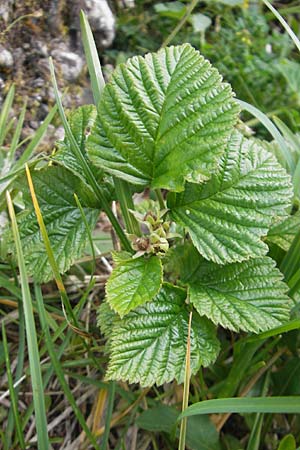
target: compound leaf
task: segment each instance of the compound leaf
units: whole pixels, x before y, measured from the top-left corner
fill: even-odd
[[[239,110],[229,85],[221,82],[221,75],[200,54],[188,44],[161,49],[156,53],[147,54],[145,57],[137,56],[118,66],[110,81],[105,87],[100,101],[96,124],[87,142],[88,154],[93,163],[114,175],[136,184],[179,191],[183,190],[185,179],[197,182],[208,179],[224,149],[229,135],[236,121]]]
[[[61,273],[65,272],[82,254],[88,241],[88,234],[80,211],[73,196],[75,192],[79,198],[87,221],[91,230],[94,228],[100,211],[100,207],[95,200],[92,191],[77,177],[64,167],[49,166],[43,169],[34,171],[32,177],[35,190],[54,254]],[[30,193],[26,183],[21,182],[19,187],[22,191],[25,204],[25,211],[18,215],[18,223],[22,245],[29,274],[33,276],[38,282],[46,282],[53,278],[52,272],[41,236],[35,213],[32,204]]]
[[[117,312],[122,317],[130,311],[140,305],[153,299],[160,289],[162,281],[162,267],[161,260],[156,256],[152,256],[148,258],[142,257],[138,258],[122,259],[118,257],[116,266],[111,274],[106,286],[106,298],[111,308]]]
[[[240,330],[251,331],[256,333],[277,327],[289,319],[289,313],[291,305],[290,299],[286,296],[287,286],[282,281],[282,277],[273,260],[267,257],[261,257],[238,263],[231,264],[224,266],[219,266],[213,263],[204,262],[197,274],[190,283],[190,300],[200,315],[204,315],[211,319],[215,324],[219,324],[226,328],[236,331]]]
[[[183,382],[185,369],[186,348],[188,332],[189,311],[186,302],[186,291],[168,284],[164,284],[158,295],[151,301],[130,312],[122,319],[118,318],[114,320],[110,341],[110,359],[107,374],[107,379],[118,380],[125,380],[131,383],[139,382],[143,386],[159,385],[171,381],[175,378],[179,383]],[[196,373],[201,364],[207,366],[215,360],[219,351],[219,344],[215,334],[215,328],[212,323],[205,318],[200,317],[194,312],[192,323],[191,334],[191,373]]]
[[[172,218],[187,229],[195,246],[203,257],[219,264],[225,264],[264,255],[269,248],[260,238],[266,235],[274,217],[285,216],[292,193],[290,178],[273,156],[255,141],[246,139],[235,130],[231,137],[221,161],[219,172],[207,182],[200,185],[188,183],[184,192],[176,195],[175,201],[170,205]]]

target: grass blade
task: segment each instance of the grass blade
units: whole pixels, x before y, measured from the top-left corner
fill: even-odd
[[[35,325],[32,306],[32,301],[27,278],[27,274],[21,244],[18,228],[13,205],[9,192],[7,192],[7,201],[9,213],[12,225],[12,230],[16,248],[17,258],[20,274],[21,286],[23,302],[27,341],[32,388],[36,423],[36,428],[38,439],[38,448],[41,450],[49,450],[49,442],[47,430],[46,410],[45,405],[40,362]]]
[[[88,68],[89,74],[90,74],[92,90],[94,98],[95,105],[98,105],[105,83],[95,43],[90,26],[86,17],[85,13],[81,10],[80,17],[80,23],[82,35],[82,40]]]
[[[15,88],[13,84],[9,90],[3,105],[1,109],[0,120],[0,149],[3,144],[7,131],[7,123],[9,115],[10,110],[13,102],[15,92]]]
[[[35,285],[35,292],[40,320],[43,331],[44,332],[47,349],[55,372],[66,397],[68,401],[72,407],[75,414],[82,428],[86,434],[93,446],[96,450],[100,450],[95,438],[92,434],[86,423],[84,418],[79,408],[65,379],[63,371],[55,350],[50,333],[47,321],[43,298],[40,286]]]
[[[15,164],[14,167],[14,171],[18,169],[24,165],[29,159],[43,138],[46,132],[49,125],[52,121],[54,117],[57,112],[57,106],[55,105],[50,111],[43,122],[40,126],[36,131],[31,141],[21,156]]]
[[[202,414],[231,413],[291,413],[300,414],[300,396],[287,396],[285,397],[266,397],[262,398],[256,397],[232,398],[222,399],[214,399],[200,402],[190,406],[179,416],[179,418]]]
[[[300,42],[297,36],[296,35],[285,20],[283,18],[277,10],[270,4],[268,0],[263,0],[264,4],[269,8],[281,24],[285,29],[293,41],[295,45],[299,51],[300,53]]]
[[[292,277],[298,269],[300,265],[300,230],[296,235],[292,242],[292,243],[288,251],[284,257],[280,265],[280,269],[283,274],[284,274],[285,278],[285,279],[288,283]]]
[[[112,417],[113,409],[115,394],[116,383],[114,382],[109,382],[108,385],[108,402],[106,415],[105,422],[105,427],[101,445],[101,450],[106,450],[107,448],[110,431],[110,426]]]
[[[24,317],[23,306],[20,301],[18,307],[19,313],[19,317],[18,340],[18,346],[17,365],[15,373],[15,383],[21,379],[23,371],[24,364],[25,344],[25,334]],[[15,416],[14,411],[12,406],[9,411],[6,429],[5,432],[5,441],[4,450],[9,450],[11,447],[11,440],[15,422]],[[18,398],[18,393],[20,389],[20,385],[15,387],[16,398]]]
[[[20,113],[20,116],[18,120],[17,126],[16,126],[14,134],[12,138],[10,147],[9,152],[9,156],[10,162],[12,162],[14,158],[16,149],[17,149],[17,145],[18,145],[22,130],[26,111],[27,103],[27,99],[25,99],[25,101]]]
[[[8,382],[13,413],[15,421],[16,429],[17,434],[20,447],[22,450],[26,448],[24,437],[23,435],[21,422],[18,410],[18,404],[17,397],[14,386],[9,357],[9,351],[6,333],[4,321],[2,323],[2,334],[5,357],[6,366]]]
[[[50,241],[44,221],[41,212],[35,192],[29,168],[26,163],[26,173],[28,182],[33,204],[37,219],[40,229],[42,237],[50,264],[55,278],[56,283],[62,299],[63,305],[69,315],[74,321],[76,324],[76,320],[65,289],[58,267],[55,260]]]
[[[288,323],[262,333],[258,334],[259,335],[254,335],[248,338],[245,340],[249,343],[267,339],[267,338],[271,337],[288,332],[293,330],[300,329],[300,319],[296,319],[289,322]]]
[[[265,127],[277,142],[281,151],[282,157],[287,164],[289,168],[289,172],[293,174],[294,168],[294,162],[291,156],[289,149],[286,144],[286,143],[281,134],[277,128],[271,120],[265,114],[255,107],[246,102],[241,100],[237,100],[243,110],[245,110],[251,114],[259,120]]]
[[[188,407],[189,394],[190,384],[190,355],[191,351],[190,338],[191,332],[192,314],[192,310],[189,315],[188,336],[187,342],[186,357],[185,371],[184,386],[182,406],[182,412],[184,412]],[[187,418],[183,417],[181,421],[178,450],[184,450],[186,441],[187,422]]]

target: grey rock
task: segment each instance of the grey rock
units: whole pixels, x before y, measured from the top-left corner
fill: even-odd
[[[7,23],[9,20],[12,12],[13,0],[0,0],[0,17]]]
[[[77,80],[81,73],[84,66],[84,61],[82,57],[75,53],[70,50],[68,46],[64,43],[60,42],[52,49],[51,54],[55,60],[55,61],[59,63],[63,78],[69,82],[73,82]]]
[[[13,67],[14,61],[12,53],[4,47],[2,46],[0,46],[0,67],[7,69],[9,69]]]
[[[79,19],[80,10],[82,9],[86,14],[94,36],[97,47],[102,49],[110,46],[115,38],[115,19],[107,1],[108,0],[75,0],[70,7],[70,16],[71,18],[70,29],[77,32],[80,30]]]
[[[95,34],[95,38],[99,46],[104,48],[109,47],[112,43],[115,36],[115,19],[111,10],[106,0],[84,0],[83,8],[86,12],[91,27]]]

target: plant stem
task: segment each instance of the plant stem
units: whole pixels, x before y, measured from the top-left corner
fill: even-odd
[[[169,45],[180,30],[189,18],[192,12],[197,5],[197,4],[199,0],[191,0],[191,2],[187,9],[186,13],[180,21],[170,34],[165,40],[162,45],[161,48],[163,48]]]
[[[186,355],[185,377],[184,386],[183,396],[182,409],[182,413],[186,410],[188,406],[189,393],[190,383],[190,350],[191,352],[190,343],[191,328],[192,318],[192,310],[189,316],[188,335]],[[185,450],[186,435],[187,423],[187,418],[185,417],[181,420],[180,433],[178,450]]]
[[[164,199],[162,195],[162,193],[160,189],[156,189],[155,192],[157,199],[159,203],[160,207],[162,210],[166,208]]]
[[[128,233],[134,234],[140,236],[141,233],[139,225],[136,219],[130,210],[134,210],[134,204],[132,198],[130,187],[128,183],[118,178],[114,177],[114,183],[118,201],[119,201],[123,217],[125,222],[126,228]]]

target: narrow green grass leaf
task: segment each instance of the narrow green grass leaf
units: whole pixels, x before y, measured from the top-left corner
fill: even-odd
[[[258,398],[254,397],[236,398],[216,399],[199,402],[192,405],[179,416],[179,420],[183,417],[187,417],[200,414],[235,413],[289,413],[300,414],[300,396],[288,396],[286,397],[268,397]]]
[[[182,405],[182,413],[186,410],[188,406],[189,395],[190,385],[190,378],[191,374],[190,365],[191,341],[191,334],[192,314],[192,310],[189,315],[188,335],[187,339],[186,354],[185,368],[184,385]],[[178,450],[185,450],[186,439],[187,429],[187,419],[185,416],[181,421],[179,439],[179,443]]]
[[[110,427],[113,410],[115,396],[116,386],[116,382],[112,381],[108,383],[108,401],[105,420],[105,428],[101,444],[101,450],[107,450],[108,443],[110,431]]]
[[[300,229],[299,231],[294,238],[292,243],[288,251],[282,261],[280,265],[280,269],[281,271],[285,276],[286,281],[288,282],[292,277],[298,269],[300,266]]]
[[[15,422],[17,437],[18,437],[19,445],[22,450],[26,448],[25,442],[22,430],[22,426],[18,409],[18,402],[17,395],[15,391],[11,369],[9,354],[9,350],[6,333],[4,320],[2,323],[2,331],[3,345],[5,354],[6,370],[7,376],[10,395]]]
[[[294,167],[294,163],[293,159],[290,154],[289,148],[287,147],[286,143],[281,134],[277,128],[274,124],[265,114],[255,107],[246,102],[241,100],[237,100],[243,110],[245,110],[251,114],[259,120],[265,127],[277,142],[280,148],[282,155],[283,160],[286,161],[289,168],[289,172],[293,174]]]
[[[35,292],[41,325],[45,336],[46,344],[53,367],[56,374],[66,397],[68,401],[72,407],[75,414],[82,428],[86,434],[93,446],[97,450],[101,450],[90,430],[87,425],[85,420],[79,408],[65,379],[63,370],[60,362],[57,356],[56,349],[54,348],[52,340],[47,322],[47,316],[46,318],[44,303],[40,286],[35,285]]]
[[[39,450],[49,450],[49,441],[48,437],[46,413],[40,363],[36,331],[32,307],[32,301],[28,283],[26,270],[20,238],[13,205],[9,192],[7,192],[7,201],[9,213],[11,219],[13,232],[16,248],[17,257],[20,275],[26,330],[30,369],[34,403],[37,435],[38,439],[38,446]]]
[[[87,63],[91,81],[92,90],[94,98],[94,101],[97,107],[100,100],[101,94],[105,84],[99,59],[97,50],[90,26],[86,17],[85,13],[81,10],[80,17],[80,23],[82,35],[82,40]]]
[[[25,350],[25,331],[24,316],[23,305],[20,301],[18,307],[19,316],[18,339],[18,345],[17,364],[15,374],[15,383],[20,379],[23,373],[24,362]],[[14,410],[12,405],[9,411],[6,429],[5,432],[5,439],[4,450],[11,450],[11,440],[14,427],[15,423],[15,417]],[[15,388],[16,397],[20,389],[20,385],[17,385]]]
[[[267,339],[267,338],[282,334],[290,331],[300,329],[300,319],[296,319],[289,322],[288,323],[275,328],[271,329],[256,336],[252,336],[248,338],[247,337],[247,342],[255,342],[261,340]]]
[[[14,166],[14,171],[22,167],[29,159],[37,148],[44,136],[50,123],[51,123],[57,111],[57,106],[55,105],[50,111],[40,126],[36,131],[31,141]]]
[[[270,4],[268,0],[263,0],[264,4],[269,8],[285,29],[293,41],[295,45],[299,51],[300,53],[300,42],[298,38],[291,28],[288,24],[276,9]]]
[[[15,92],[15,88],[13,84],[9,90],[1,109],[0,118],[0,149],[3,144],[7,131],[7,123],[10,111],[13,101]]]
[[[251,431],[250,436],[248,441],[247,450],[259,450],[261,441],[262,428],[264,420],[264,414],[258,413],[257,412]],[[261,390],[261,396],[264,397],[267,395],[268,389],[270,382],[270,372],[268,372],[264,380]]]
[[[75,319],[73,311],[61,277],[59,269],[56,262],[48,234],[44,221],[35,192],[30,172],[28,167],[26,164],[26,173],[30,191],[35,212],[42,237],[51,268],[53,272],[57,286],[61,295],[64,307],[70,316],[75,322]]]
[[[12,162],[15,156],[15,153],[18,145],[22,130],[26,111],[27,103],[27,99],[25,99],[23,106],[21,110],[17,125],[13,136],[11,142],[8,156],[11,162]]]

